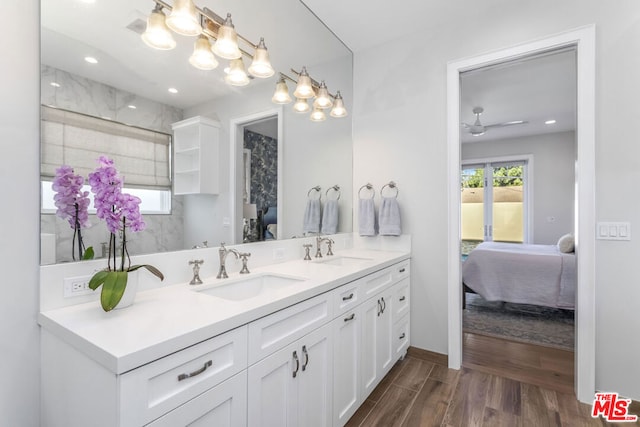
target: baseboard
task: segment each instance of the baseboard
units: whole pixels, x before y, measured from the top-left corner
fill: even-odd
[[[448,367],[448,355],[434,352],[410,346],[407,351],[408,356],[416,358],[434,363],[443,365]]]

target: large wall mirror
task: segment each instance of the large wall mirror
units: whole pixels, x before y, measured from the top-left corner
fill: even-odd
[[[188,249],[203,245],[216,246],[221,242],[240,243],[247,238],[243,225],[248,205],[257,205],[276,227],[271,226],[267,238],[291,238],[303,235],[303,219],[310,188],[320,187],[322,198],[334,196],[333,186],[340,186],[340,212],[338,232],[352,231],[352,157],[351,118],[328,118],[322,122],[312,122],[307,114],[294,113],[291,105],[275,105],[271,100],[280,72],[296,78],[291,69],[300,70],[304,65],[313,79],[325,81],[332,95],[339,90],[349,111],[352,105],[352,53],[298,0],[195,0],[197,6],[223,16],[230,12],[237,32],[255,44],[263,36],[276,74],[268,79],[254,79],[245,87],[230,86],[223,81],[228,61],[218,58],[220,65],[212,71],[197,70],[189,62],[196,38],[174,34],[176,49],[163,51],[150,48],[140,38],[155,2],[151,0],[49,0],[41,2],[41,30],[42,178],[43,209],[41,214],[42,264],[72,261],[73,230],[67,221],[56,217],[52,202],[51,177],[58,165],[67,164],[86,177],[89,171],[82,168],[77,152],[88,151],[96,156],[107,146],[128,147],[121,150],[116,164],[134,193],[139,191],[149,213],[142,212],[148,228],[127,238],[131,255]],[[218,191],[184,194],[176,190],[176,143],[172,125],[196,117],[218,124],[218,146],[204,166],[218,176]],[[90,214],[91,227],[82,230],[86,246],[92,246],[98,258],[109,235],[103,222]],[[131,142],[137,138],[147,143],[144,149]],[[265,179],[265,183],[247,181],[247,176]],[[89,121],[94,128],[78,132]],[[63,144],[72,145],[74,150],[61,150]],[[291,95],[296,84],[288,82]],[[96,58],[97,63],[86,62],[88,57]]]

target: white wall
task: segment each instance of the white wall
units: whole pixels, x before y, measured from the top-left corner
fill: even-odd
[[[8,36],[0,39],[0,55],[5,59],[2,74],[5,85],[0,103],[0,158],[4,159],[0,173],[0,179],[4,184],[2,207],[0,211],[1,234],[0,255],[0,270],[2,274],[2,301],[0,305],[0,361],[3,368],[3,377],[0,383],[0,423],[9,426],[37,426],[39,422],[39,332],[36,320],[38,303],[39,225],[39,81],[40,77],[39,56],[39,2],[34,0],[3,4],[3,13],[12,18],[3,20],[4,30]]]
[[[533,168],[529,168],[530,174],[533,178],[532,184],[533,194],[532,201],[533,205],[532,226],[533,232],[531,243],[542,244],[555,244],[560,236],[574,231],[574,210],[575,164],[576,157],[574,132],[562,132],[526,137],[476,142],[462,144],[460,157],[464,160],[528,154],[533,155]],[[554,217],[554,222],[548,221],[548,217]]]
[[[470,2],[469,7],[477,7],[477,19],[460,23],[453,18],[421,29],[418,33],[355,53],[354,90],[354,188],[370,180],[377,186],[392,178],[399,184],[404,226],[402,231],[413,234],[412,298],[412,345],[441,353],[447,352],[447,188],[443,183],[447,174],[446,129],[446,66],[448,62],[511,46],[593,23],[597,25],[597,76],[596,171],[597,191],[596,218],[602,221],[629,221],[637,226],[640,213],[640,199],[637,195],[636,184],[640,178],[640,151],[635,128],[629,125],[637,121],[637,100],[640,89],[635,71],[640,68],[640,9],[636,0],[621,0],[614,3],[595,0],[566,0],[562,2],[543,0],[535,2],[502,2],[500,8],[483,8]],[[635,307],[640,297],[634,266],[640,247],[640,237],[628,242],[597,241],[596,252],[596,388],[614,391],[640,400],[640,366],[637,362],[640,352],[640,340],[626,332],[640,330],[640,313]]]

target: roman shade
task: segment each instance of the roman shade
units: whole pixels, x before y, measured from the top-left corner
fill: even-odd
[[[96,160],[103,154],[114,160],[116,167],[123,178],[125,187],[164,190],[171,190],[170,167],[170,135],[65,110],[42,106],[41,111],[41,177],[44,181],[53,178],[58,167],[64,164],[71,166],[77,174],[87,177],[98,165]]]

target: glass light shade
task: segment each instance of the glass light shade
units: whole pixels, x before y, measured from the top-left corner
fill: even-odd
[[[213,52],[218,56],[225,59],[236,59],[241,58],[242,54],[238,46],[237,35],[231,20],[231,14],[228,14],[223,25],[219,27],[217,39],[212,48]]]
[[[211,45],[208,38],[201,34],[195,42],[193,54],[190,56],[189,61],[194,67],[203,70],[214,70],[219,64],[211,50]]]
[[[314,107],[314,108],[310,116],[310,120],[316,122],[320,122],[326,120],[326,116],[325,112],[321,109]]]
[[[199,16],[195,6],[192,0],[175,0],[170,14],[166,21],[169,28],[179,34],[187,36],[196,36],[202,33],[202,29]]]
[[[278,104],[289,104],[292,100],[289,94],[289,90],[284,78],[281,78],[276,85],[276,89],[272,98],[272,102]]]
[[[315,107],[323,109],[329,108],[333,106],[333,102],[324,81],[322,81],[319,88],[315,99],[313,105]]]
[[[306,67],[303,67],[298,78],[297,85],[293,95],[297,98],[307,99],[315,96],[315,94],[311,80],[307,72]]]
[[[339,118],[348,116],[347,115],[347,111],[344,105],[344,102],[342,97],[340,91],[338,91],[335,98],[330,114],[331,117]]]
[[[225,82],[233,86],[245,86],[249,84],[250,80],[245,70],[244,64],[241,57],[240,59],[234,59],[230,61],[230,66],[228,74],[225,77]]]
[[[296,113],[305,113],[309,111],[310,107],[307,101],[307,99],[297,98],[295,104],[294,102],[293,108]]]
[[[142,40],[150,47],[161,50],[170,50],[176,47],[176,42],[166,24],[166,18],[160,7],[155,7],[147,20],[147,26],[145,31],[141,36]]]
[[[261,38],[258,46],[255,51],[252,63],[248,68],[248,72],[252,75],[259,78],[267,78],[272,76],[275,72],[270,62],[269,55],[263,38]]]

